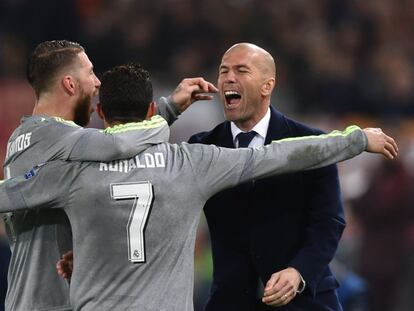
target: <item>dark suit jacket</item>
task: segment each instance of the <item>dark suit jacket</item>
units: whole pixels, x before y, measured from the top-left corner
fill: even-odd
[[[328,266],[334,255],[345,225],[336,165],[320,169],[256,180],[222,192],[214,196],[206,203],[204,210],[210,231],[212,246],[214,269],[212,286],[206,310],[228,311],[273,310],[306,311],[341,310],[336,293],[337,283]],[[269,309],[258,300],[257,289],[259,277],[265,285],[272,274],[289,266],[296,268],[307,282],[306,290],[284,307]],[[317,135],[322,132],[289,119],[271,107],[271,118],[265,144],[282,138],[312,135]],[[190,143],[213,144],[234,149],[230,123],[226,121],[209,132],[199,133],[190,138]]]

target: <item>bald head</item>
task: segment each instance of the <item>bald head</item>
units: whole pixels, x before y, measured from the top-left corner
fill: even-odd
[[[272,56],[265,50],[253,44],[247,43],[239,43],[229,48],[223,55],[219,69],[218,84],[219,91],[224,105],[224,110],[227,120],[234,122],[242,131],[250,131],[265,115],[269,109],[270,101],[275,84],[275,63]]]
[[[254,44],[248,43],[237,43],[229,48],[224,54],[223,58],[228,54],[234,52],[243,52],[247,54],[251,57],[252,63],[261,71],[264,76],[269,77],[275,78],[276,72],[276,67],[275,62],[271,54],[262,48]]]

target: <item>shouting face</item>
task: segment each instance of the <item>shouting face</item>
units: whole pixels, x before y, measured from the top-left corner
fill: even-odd
[[[274,64],[273,59],[270,54],[255,45],[247,44],[237,44],[229,49],[224,55],[219,69],[218,86],[221,98],[224,106],[224,110],[227,120],[232,121],[242,130],[250,130],[265,114],[270,103],[270,96],[274,86],[275,81],[274,76]]]

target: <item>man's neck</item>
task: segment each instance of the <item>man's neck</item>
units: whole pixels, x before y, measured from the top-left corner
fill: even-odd
[[[267,134],[267,133],[271,116],[270,108],[268,106],[268,108],[264,116],[253,126],[249,129],[248,130],[244,130],[238,127],[235,123],[231,122],[231,130],[233,137],[233,139],[236,139],[236,136],[241,132],[247,132],[253,130],[261,137],[263,138],[263,144]]]
[[[237,122],[237,121],[233,123],[241,130],[241,131],[246,132],[250,131],[264,118],[267,113],[269,109],[269,105],[264,107],[263,107],[262,111],[254,116],[254,117],[247,120]]]
[[[65,105],[62,105],[62,99],[57,98],[52,96],[45,95],[38,100],[35,105],[32,115],[40,115],[58,117],[62,118],[66,120],[73,121],[74,117],[73,111],[71,111],[69,104]]]

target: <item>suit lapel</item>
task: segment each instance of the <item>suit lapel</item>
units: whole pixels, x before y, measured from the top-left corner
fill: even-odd
[[[290,130],[286,119],[282,113],[278,112],[274,107],[270,106],[271,115],[268,129],[267,134],[265,140],[265,145],[270,144],[272,140],[277,140],[289,137]],[[220,146],[230,148],[235,148],[233,141],[233,137],[231,132],[230,121],[225,121],[223,125],[223,129],[220,134],[220,137],[218,141]]]
[[[229,121],[225,121],[223,130],[220,134],[220,136],[219,143],[221,147],[231,148],[235,148],[233,140],[233,136],[232,136],[230,123]]]
[[[270,105],[271,115],[269,125],[265,141],[265,145],[270,144],[272,140],[277,140],[285,138],[289,136],[290,130],[287,121],[283,115]]]

